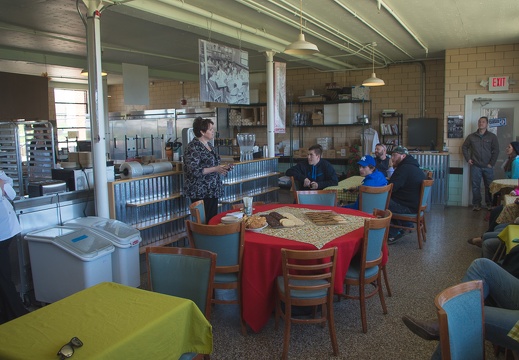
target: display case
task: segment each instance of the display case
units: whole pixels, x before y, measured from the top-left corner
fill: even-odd
[[[223,183],[224,192],[219,201],[221,207],[221,211],[225,211],[231,209],[233,204],[241,202],[244,196],[252,196],[254,201],[275,202],[278,200],[278,179],[282,174],[278,172],[278,158],[265,158],[261,159],[236,163],[232,171],[224,178]]]
[[[379,117],[380,131],[381,139],[382,143],[386,145],[388,151],[390,154],[396,146],[403,145],[403,137],[402,133],[403,127],[403,114],[396,114],[389,116],[381,114]]]
[[[109,203],[110,217],[121,221],[132,226],[140,231],[142,240],[139,252],[144,253],[146,246],[158,246],[173,243],[185,237],[185,219],[189,214],[188,204],[183,194],[183,173],[179,171],[172,171],[135,178],[109,182]]]

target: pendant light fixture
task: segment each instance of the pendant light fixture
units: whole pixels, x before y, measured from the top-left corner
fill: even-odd
[[[297,40],[289,45],[285,48],[284,53],[291,55],[310,55],[320,51],[319,50],[318,47],[314,44],[306,41],[304,35],[302,31],[302,22],[303,18],[302,11],[302,0],[300,0],[300,33]]]
[[[376,77],[375,71],[374,68],[374,49],[377,45],[377,43],[373,41],[372,46],[372,57],[373,71],[370,78],[366,79],[362,84],[363,86],[372,87],[377,86],[381,86],[385,85],[385,82],[381,79]]]
[[[81,73],[79,73],[83,76],[88,76],[88,70],[86,69],[82,69]],[[102,76],[107,76],[107,72],[103,71],[101,73]]]

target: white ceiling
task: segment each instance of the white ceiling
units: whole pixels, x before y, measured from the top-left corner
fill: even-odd
[[[311,67],[321,71],[337,71],[371,68],[371,43],[376,41],[375,54],[376,68],[398,63],[443,58],[445,49],[502,44],[519,43],[519,1],[513,0],[303,0],[303,29],[306,39],[319,47],[320,53],[303,57],[294,57],[282,53],[285,46],[297,39],[300,23],[300,1],[295,0],[120,0],[102,2],[104,8],[100,19],[103,67],[109,74],[108,83],[121,83],[122,62],[149,66],[150,79],[163,79],[193,81],[198,80],[198,38],[224,44],[249,51],[250,72],[265,72],[265,50],[276,51],[275,61],[287,62],[287,68]],[[47,73],[54,81],[86,83],[86,79],[79,75],[80,69],[87,67],[85,27],[77,11],[76,4],[82,14],[86,14],[86,7],[82,0],[0,0],[0,71],[36,75]]]

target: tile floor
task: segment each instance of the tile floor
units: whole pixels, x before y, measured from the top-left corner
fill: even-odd
[[[386,299],[389,314],[383,315],[378,296],[367,300],[368,318],[368,333],[364,334],[361,329],[359,302],[352,300],[342,300],[334,304],[336,328],[340,351],[339,357],[333,357],[327,328],[322,328],[316,325],[292,325],[289,358],[294,359],[429,359],[437,343],[425,341],[411,333],[404,325],[401,320],[402,315],[407,314],[420,318],[435,318],[434,296],[445,288],[458,283],[472,260],[480,256],[480,249],[467,244],[466,240],[485,230],[484,211],[474,212],[469,208],[452,207],[448,208],[434,207],[427,216],[428,239],[422,250],[418,249],[416,233],[408,234],[390,247],[388,273],[393,296]],[[253,333],[250,329],[248,336],[244,337],[240,333],[237,307],[233,305],[216,305],[212,315],[214,346],[213,360],[224,359],[275,359],[281,356],[282,349],[283,327],[275,331],[273,317],[261,332]],[[494,359],[491,348],[487,345],[487,359]]]

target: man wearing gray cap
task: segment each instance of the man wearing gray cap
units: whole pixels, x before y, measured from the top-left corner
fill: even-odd
[[[398,146],[392,151],[391,159],[395,170],[388,183],[393,183],[393,188],[389,205],[389,209],[394,213],[403,214],[412,214],[417,212],[419,207],[421,185],[423,180],[425,179],[425,175],[418,162],[413,156],[409,154],[408,149],[402,146]],[[394,228],[390,228],[388,243],[393,243],[403,235],[405,231]],[[402,224],[401,225],[407,226],[410,224]]]

